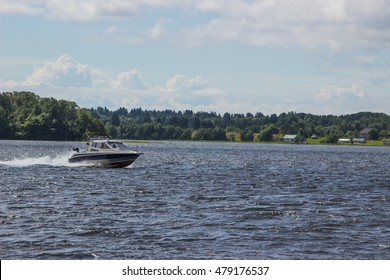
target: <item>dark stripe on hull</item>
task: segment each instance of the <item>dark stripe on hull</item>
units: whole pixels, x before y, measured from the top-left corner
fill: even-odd
[[[90,164],[94,166],[110,167],[117,168],[122,168],[128,166],[134,162],[138,158],[140,154],[136,153],[114,153],[110,154],[92,153],[87,153],[83,154],[75,154],[69,158],[69,163],[85,163]]]

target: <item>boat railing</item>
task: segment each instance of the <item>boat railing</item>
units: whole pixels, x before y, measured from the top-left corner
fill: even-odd
[[[103,140],[109,140],[109,137],[105,136],[94,136],[89,138],[90,141]]]

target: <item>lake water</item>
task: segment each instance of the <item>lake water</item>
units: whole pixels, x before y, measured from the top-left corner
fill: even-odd
[[[67,164],[68,151],[75,143],[61,142],[0,141],[0,259],[390,259],[390,148],[382,147],[287,145],[269,145],[234,143],[172,142],[136,144],[132,147],[144,153],[127,169],[107,169]]]

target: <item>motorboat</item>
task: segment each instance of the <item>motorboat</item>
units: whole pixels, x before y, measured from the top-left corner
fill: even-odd
[[[137,152],[129,149],[122,141],[116,140],[111,140],[105,137],[98,137],[96,138],[91,138],[87,144],[87,148],[85,150],[81,150],[78,148],[73,148],[74,153],[68,159],[69,163],[78,163],[102,167],[121,168],[126,167],[133,163],[142,153]]]

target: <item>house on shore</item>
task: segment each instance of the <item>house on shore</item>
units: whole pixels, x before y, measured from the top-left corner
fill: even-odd
[[[285,135],[283,138],[284,142],[295,142],[297,136],[295,135]]]
[[[339,140],[338,138],[338,143],[347,143],[351,144],[360,143],[365,143],[366,141],[366,139],[364,138],[354,138],[350,139],[346,138],[340,138]]]
[[[364,129],[360,131],[357,135],[357,138],[362,138],[366,140],[370,139],[369,138],[369,133],[371,130],[371,128],[364,128]]]

